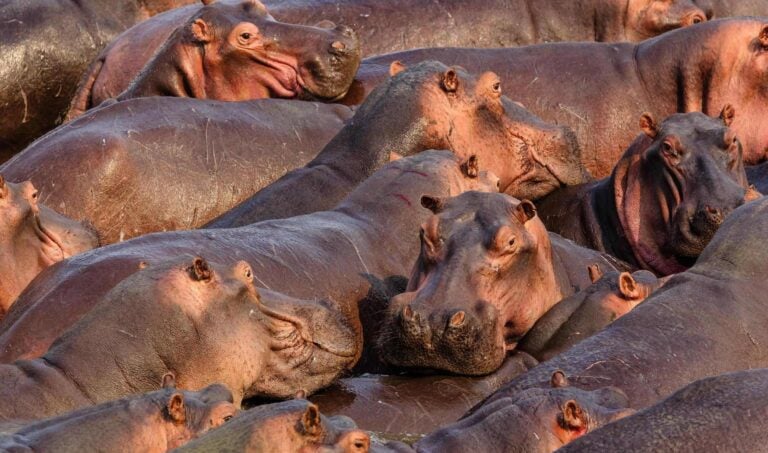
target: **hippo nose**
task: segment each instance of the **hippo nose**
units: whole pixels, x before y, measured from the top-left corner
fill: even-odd
[[[330,52],[333,54],[340,55],[346,53],[347,48],[346,44],[340,41],[335,41],[331,43],[330,48]]]
[[[724,220],[725,216],[722,209],[716,208],[709,206],[705,206],[705,207],[702,213],[709,223],[719,226]]]

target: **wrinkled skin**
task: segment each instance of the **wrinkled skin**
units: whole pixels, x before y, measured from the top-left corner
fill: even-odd
[[[304,214],[333,206],[362,181],[392,158],[393,154],[407,156],[429,149],[448,149],[465,159],[476,154],[484,167],[500,177],[500,191],[520,197],[539,198],[562,186],[584,181],[587,175],[579,163],[578,149],[569,130],[543,122],[502,95],[502,88],[496,75],[488,72],[476,77],[460,69],[429,60],[408,68],[395,64],[389,70],[393,75],[384,83],[357,109],[353,118],[315,159],[304,167],[292,171],[207,225],[214,228],[225,228],[245,225],[258,221]]]
[[[541,316],[559,301],[591,283],[584,269],[588,264],[597,263],[606,269],[623,269],[623,265],[603,254],[583,248],[547,232],[529,201],[520,201],[503,194],[467,193],[446,201],[425,196],[421,201],[435,213],[421,228],[421,252],[413,270],[406,292],[393,298],[388,308],[383,331],[377,342],[384,361],[394,366],[436,369],[464,375],[480,375],[489,373],[500,367],[506,355]]]
[[[764,197],[739,208],[726,220],[692,268],[671,278],[643,303],[598,333],[514,380],[491,396],[484,404],[515,395],[530,388],[544,386],[554,370],[563,369],[575,385],[588,390],[608,385],[620,388],[629,398],[630,407],[640,409],[653,404],[694,380],[728,372],[768,366],[768,334],[764,327],[768,321],[768,309],[765,300],[768,290],[765,237],[768,232],[768,200]]]
[[[61,121],[82,74],[104,46],[120,33],[135,24],[157,13],[194,2],[194,0],[129,0],[117,2],[109,0],[5,0],[0,7],[0,41],[2,48],[0,55],[0,161],[4,161]]]
[[[237,408],[232,403],[232,394],[225,386],[214,384],[197,392],[166,389],[109,402],[67,413],[58,417],[28,424],[11,435],[5,436],[0,435],[0,446],[4,451],[27,452],[87,451],[108,451],[117,448],[125,452],[161,453],[180,446],[192,439],[222,425],[237,413]]]
[[[308,453],[368,453],[371,438],[365,432],[357,429],[354,422],[347,417],[340,416],[328,417],[320,413],[316,405],[304,400],[294,400],[280,403],[263,405],[241,413],[221,428],[211,432],[177,450],[179,452],[264,452],[287,453],[297,452]]]
[[[0,281],[0,320],[2,318],[19,294],[35,276],[48,267],[62,260],[99,246],[99,239],[90,229],[79,223],[61,215],[40,203],[37,189],[28,181],[19,184],[8,182],[0,175],[0,272],[4,276]]]
[[[92,310],[57,339],[42,358],[0,366],[1,420],[43,418],[155,388],[171,375],[180,388],[199,388],[219,381],[232,390],[234,403],[239,405],[243,398],[253,396],[286,397],[301,389],[312,391],[329,384],[356,359],[355,333],[330,302],[299,301],[271,291],[256,291],[252,268],[243,261],[224,266],[188,256],[155,263],[123,280],[104,296]]]
[[[197,228],[226,211],[292,169],[304,165],[320,151],[352,115],[351,110],[343,106],[282,100],[234,102],[201,101],[190,99],[154,97],[125,101],[95,110],[47,135],[1,166],[0,171],[11,180],[30,179],[40,190],[44,203],[75,219],[86,221],[98,231],[103,243],[108,244],[152,232]]]
[[[348,102],[356,103],[386,77],[388,64],[396,60],[408,64],[426,59],[436,59],[450,65],[459,65],[470,71],[491,70],[500,76],[504,88],[533,112],[545,120],[570,127],[577,135],[583,163],[594,177],[606,177],[636,134],[637,117],[647,111],[657,118],[664,118],[674,113],[699,112],[716,116],[726,104],[731,104],[738,114],[731,127],[743,145],[745,163],[752,164],[765,160],[768,147],[768,124],[762,120],[768,113],[768,19],[760,18],[718,20],[670,32],[638,44],[557,43],[519,48],[495,49],[425,49],[394,53],[364,60],[358,75],[359,84],[350,91]],[[578,80],[578,89],[574,88],[574,80]]]
[[[423,153],[391,163],[365,182],[335,209],[306,216],[260,223],[237,229],[183,231],[148,235],[83,254],[41,275],[22,295],[0,326],[0,360],[9,361],[24,357],[37,357],[70,326],[90,310],[112,288],[127,276],[135,272],[142,261],[152,264],[180,254],[200,254],[230,266],[242,258],[254,264],[255,278],[259,286],[305,299],[334,301],[338,310],[356,330],[355,359],[361,350],[358,305],[375,308],[404,286],[402,282],[418,252],[418,240],[413,233],[426,218],[426,212],[418,204],[419,197],[426,192],[452,197],[466,190],[496,190],[497,179],[475,168],[471,171],[451,153],[443,151]],[[374,309],[368,316],[373,320],[371,328],[365,328],[366,336],[375,334],[379,313]]]
[[[591,265],[590,275],[593,279],[593,284],[559,302],[540,318],[518,345],[517,350],[530,354],[540,361],[545,361],[569,349],[575,344],[596,333],[643,302],[647,297],[662,285],[662,281],[649,272],[642,270],[631,273],[610,271],[603,275],[597,265]]]
[[[552,374],[550,386],[542,388],[530,388],[511,397],[500,399],[484,405],[471,415],[431,434],[413,445],[418,452],[435,452],[456,453],[469,451],[527,453],[551,453],[566,444],[600,427],[631,414],[627,407],[627,398],[621,391],[613,387],[605,387],[590,391],[570,386],[566,377],[560,371]]]
[[[238,4],[212,3],[203,7],[173,33],[120,96],[118,100],[150,96],[175,96],[234,101],[275,97],[286,98],[333,99],[343,96],[349,88],[360,62],[359,44],[353,31],[343,25],[332,29],[287,24],[275,21],[258,0],[244,0]],[[68,118],[72,119],[91,107],[97,106],[106,98],[98,95],[99,77],[104,66],[104,58],[99,58],[89,68],[72,103]]]
[[[642,115],[641,124],[647,131],[638,137],[623,155],[609,178],[579,186],[565,188],[538,203],[540,217],[548,229],[585,246],[611,254],[620,259],[663,276],[680,272],[690,267],[709,242],[726,217],[736,208],[745,202],[761,195],[748,187],[743,164],[741,143],[728,124],[735,121],[731,107],[726,107],[719,118],[711,118],[698,112],[672,115],[659,125],[648,115]]]
[[[611,451],[654,452],[661,451],[684,451],[694,449],[701,451],[729,451],[736,452],[759,451],[765,448],[766,435],[764,421],[768,415],[768,369],[756,369],[710,377],[693,382],[650,408],[604,427],[567,446],[562,452]]]

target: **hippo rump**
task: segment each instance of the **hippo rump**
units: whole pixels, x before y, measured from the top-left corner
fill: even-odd
[[[133,25],[155,14],[177,6],[190,4],[195,0],[128,0],[117,2],[109,0],[5,0],[0,5],[0,40],[2,47],[0,54],[0,144],[0,162],[5,160],[50,129],[62,118],[75,91],[81,75],[93,58],[116,36]]]
[[[688,0],[588,0],[593,6],[561,0],[540,0],[533,2],[522,0],[450,0],[437,3],[418,0],[274,0],[266,2],[270,12],[279,20],[290,23],[334,27],[334,22],[347,25],[359,34],[363,55],[375,55],[414,48],[443,46],[506,47],[556,41],[638,41],[676,28],[708,20],[706,13]],[[94,106],[126,89],[173,31],[199,12],[201,5],[192,5],[171,11],[137,25],[121,35],[98,57],[91,70],[92,90],[84,83],[78,93],[79,111],[85,106]],[[237,4],[240,0],[221,0],[222,4]]]
[[[347,102],[356,103],[374,86],[387,77],[387,69],[393,60],[408,64],[428,59],[436,59],[450,65],[458,65],[472,71],[482,68],[498,74],[505,89],[532,111],[544,119],[573,128],[582,149],[582,161],[594,177],[606,177],[635,136],[637,118],[645,111],[657,118],[665,118],[674,113],[701,111],[711,116],[717,115],[727,103],[739,113],[731,127],[743,144],[745,162],[751,164],[764,161],[768,147],[768,123],[761,120],[768,114],[768,48],[768,18],[739,18],[718,20],[670,32],[638,44],[558,43],[508,49],[423,49],[394,53],[364,60],[357,78],[359,82],[350,92]]]
[[[365,432],[357,429],[354,422],[347,417],[339,416],[328,417],[320,413],[318,406],[305,400],[293,400],[280,403],[262,405],[239,414],[223,426],[183,446],[174,451],[180,453],[209,452],[309,452],[368,453],[371,438]]]
[[[98,246],[99,238],[89,227],[65,217],[40,203],[37,189],[28,181],[19,184],[8,182],[0,174],[0,272],[3,276],[0,280],[0,321],[24,288],[44,269],[60,261]]]
[[[281,23],[274,20],[258,0],[246,0],[236,3],[216,3],[212,0],[203,0],[204,6],[175,29],[152,57],[117,99],[152,96],[169,96],[201,98],[231,101],[276,97],[284,98],[333,99],[342,97],[350,86],[360,63],[360,52],[357,37],[351,29],[341,26],[331,29]],[[105,64],[106,58],[112,56],[109,50],[91,65],[82,80],[67,116],[70,120],[118,93],[108,92],[108,68]],[[118,41],[109,47],[122,58],[135,60],[137,47],[121,48]]]
[[[538,211],[547,229],[588,247],[608,253],[618,258],[662,276],[684,271],[693,264],[727,216],[740,205],[761,195],[748,187],[743,165],[741,144],[729,126],[734,119],[735,112],[728,104],[717,119],[696,112],[672,115],[659,125],[647,114],[642,115],[640,123],[645,131],[629,146],[609,178],[577,186],[566,187],[538,202]]]
[[[457,195],[466,190],[496,190],[496,178],[479,171],[477,167],[461,161],[451,153],[433,151],[398,160],[386,166],[349,195],[336,209],[293,218],[259,223],[236,229],[197,230],[151,234],[82,254],[43,274],[25,291],[0,325],[2,361],[10,361],[22,357],[37,357],[70,326],[86,313],[116,284],[137,270],[141,262],[153,263],[167,256],[201,253],[213,260],[228,264],[243,259],[254,265],[254,278],[260,286],[304,299],[327,299],[337,302],[340,310],[359,331],[358,305],[373,305],[380,300],[386,300],[394,290],[401,290],[410,265],[417,255],[418,243],[415,233],[427,215],[417,202],[422,193],[428,192],[443,196]]]
[[[311,392],[329,384],[355,361],[357,349],[355,332],[330,301],[302,301],[268,290],[257,290],[253,283],[254,274],[250,266],[243,261],[227,266],[207,262],[202,258],[183,257],[154,263],[126,278],[110,290],[93,309],[61,335],[41,358],[0,365],[0,420],[37,419],[61,414],[82,407],[152,390],[171,381],[180,388],[194,389],[220,382],[232,391],[232,401],[238,406],[244,397],[258,396],[285,398],[299,391]]]
[[[726,374],[702,379],[692,383],[658,403],[629,417],[608,425],[575,441],[564,448],[562,452],[627,451],[638,452],[677,451],[691,450],[694,444],[697,451],[718,451],[741,452],[765,450],[766,443],[765,420],[768,414],[768,368]]]
[[[97,109],[49,133],[0,167],[0,172],[13,180],[30,179],[39,188],[43,201],[64,214],[90,223],[99,233],[104,244],[108,244],[151,232],[197,228],[231,208],[288,171],[308,162],[325,146],[351,116],[351,110],[343,106],[280,100],[226,102],[160,97],[152,97],[125,101]]]
[[[170,388],[143,394],[130,396],[122,399],[84,408],[56,417],[27,424],[12,434],[0,436],[0,448],[4,451],[24,452],[85,451],[112,451],[118,446],[122,452],[162,453],[180,446],[202,434],[223,424],[237,414],[237,409],[232,403],[232,394],[225,386],[214,384],[199,391],[180,391]]]
[[[384,362],[397,367],[436,369],[464,375],[480,375],[489,373],[500,367],[508,352],[515,349],[518,342],[540,317],[559,301],[592,284],[586,266],[596,264],[605,269],[626,270],[625,265],[604,254],[581,247],[556,235],[547,233],[531,202],[517,200],[504,194],[469,192],[450,199],[423,196],[422,203],[434,212],[421,229],[421,251],[415,264],[406,291],[393,298],[381,322],[384,326],[377,345]]]
[[[535,389],[546,390],[552,373],[556,370],[564,370],[574,386],[589,392],[613,385],[627,394],[630,408],[640,409],[656,403],[694,380],[735,371],[768,366],[768,333],[764,327],[768,321],[768,282],[765,278],[768,249],[763,244],[768,231],[768,199],[761,198],[737,209],[723,224],[693,267],[668,279],[664,286],[636,308],[597,334],[513,380],[468,413],[463,420],[445,429],[458,428],[488,412],[508,398],[515,398]],[[498,429],[494,438],[472,439],[474,451],[485,450],[493,444],[519,442],[517,435]],[[507,426],[518,426],[526,417],[508,417],[499,412],[496,419],[504,419]]]
[[[263,220],[294,216],[331,208],[356,186],[394,156],[407,156],[426,149],[448,149],[465,159],[476,154],[483,166],[498,176],[501,191],[518,197],[529,198],[541,197],[560,187],[586,180],[587,174],[579,162],[579,153],[570,130],[545,123],[504,96],[497,75],[487,72],[477,76],[435,61],[428,61],[406,68],[398,64],[391,65],[391,77],[372,93],[345,128],[306,166],[292,171],[207,225],[213,228],[224,228],[240,226]]]

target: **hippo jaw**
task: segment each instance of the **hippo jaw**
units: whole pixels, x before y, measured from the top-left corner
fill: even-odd
[[[41,243],[40,252],[40,259],[44,266],[50,266],[68,257],[64,251],[61,240],[54,232],[46,228],[42,223],[39,214],[35,212],[33,222],[33,230]]]

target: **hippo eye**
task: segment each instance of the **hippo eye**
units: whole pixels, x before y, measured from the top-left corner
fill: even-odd
[[[247,268],[245,272],[245,277],[249,279],[252,277],[252,272],[250,268]]]
[[[38,191],[34,191],[31,196],[33,200],[36,200],[38,197]]]
[[[515,242],[515,238],[511,238],[508,242],[508,246],[510,247],[514,246]]]
[[[223,418],[224,422],[226,422],[232,419],[233,417],[232,415],[228,415]]]
[[[248,40],[250,39],[252,35],[249,33],[245,32],[240,35],[240,37],[244,40]]]
[[[666,141],[662,143],[662,152],[667,156],[671,158],[679,158],[679,154],[677,150],[668,142],[667,143]]]
[[[499,82],[497,82],[493,84],[492,89],[494,93],[500,94],[501,92],[501,83]]]

